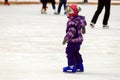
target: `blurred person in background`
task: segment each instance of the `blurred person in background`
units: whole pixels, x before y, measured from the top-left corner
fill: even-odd
[[[4,3],[4,5],[10,5],[8,1],[9,0],[5,0]]]
[[[111,0],[98,0],[98,6],[96,12],[95,12],[90,24],[90,27],[93,28],[94,28],[98,18],[104,7],[105,7],[105,12],[103,22],[102,21],[103,27],[104,29],[108,29],[109,28],[108,23],[109,18],[110,14]]]
[[[57,14],[60,14],[62,5],[64,6],[64,11],[66,8],[66,6],[67,0],[59,0],[58,11],[57,9]],[[65,13],[64,12],[64,14],[65,14]]]
[[[82,0],[84,1],[81,3],[85,4],[83,3],[88,3],[88,0]]]
[[[54,9],[54,14],[56,14],[56,8],[55,4],[56,4],[55,0],[40,0],[40,1],[42,4],[41,14],[46,14],[46,11],[48,7],[47,8],[47,4],[49,1],[52,5],[53,11]]]

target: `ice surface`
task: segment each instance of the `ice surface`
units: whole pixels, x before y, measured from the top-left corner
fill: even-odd
[[[120,80],[120,26],[120,6],[111,6],[111,13],[109,21],[109,24],[110,28],[108,29],[102,29],[102,23],[104,12],[104,10],[101,15],[100,15],[97,23],[95,29],[93,29],[89,28],[89,24],[92,17],[95,11],[97,6],[95,5],[89,5],[85,4],[87,5],[78,5],[82,7],[82,12],[80,12],[80,14],[86,16],[86,18],[88,25],[86,26],[87,30],[87,32],[84,36],[84,41],[81,47],[81,53],[83,57],[84,61],[85,71],[84,73],[77,73],[71,74],[63,73],[61,68],[67,65],[65,50],[66,45],[62,46],[62,41],[65,34],[66,23],[67,19],[62,8],[62,11],[60,15],[53,15],[53,11],[50,4],[49,6],[48,4],[48,10],[46,15],[41,15],[40,13],[41,5],[12,5],[8,6],[0,5],[0,80]]]

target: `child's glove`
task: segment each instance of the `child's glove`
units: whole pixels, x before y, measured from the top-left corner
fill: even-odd
[[[67,41],[64,37],[64,39],[62,43],[64,45]]]

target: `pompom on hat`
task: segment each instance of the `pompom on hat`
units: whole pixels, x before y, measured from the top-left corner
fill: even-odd
[[[75,16],[79,15],[78,14],[81,10],[82,9],[75,4],[70,4],[72,5],[67,5],[65,10],[68,17]]]

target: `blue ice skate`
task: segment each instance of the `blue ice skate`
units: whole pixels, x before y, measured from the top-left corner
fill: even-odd
[[[77,70],[77,72],[84,72],[84,68],[83,64],[78,64],[77,66],[76,64]]]
[[[74,64],[72,68],[69,66],[63,68],[63,72],[73,73],[77,72],[75,71],[77,70],[75,65]]]
[[[68,12],[64,12],[65,16],[67,13]]]

